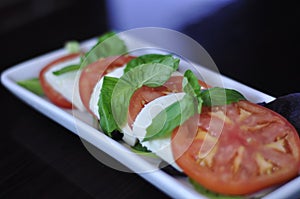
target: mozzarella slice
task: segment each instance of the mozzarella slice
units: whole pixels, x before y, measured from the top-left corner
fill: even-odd
[[[76,57],[76,58],[61,62],[49,69],[45,74],[45,78],[48,83],[59,93],[65,98],[69,101],[77,108],[82,111],[86,110],[85,109],[83,105],[79,94],[78,83],[78,79],[80,71],[72,71],[59,75],[54,75],[53,72],[61,69],[67,66],[76,64],[80,63],[80,57]]]
[[[100,119],[98,102],[99,100],[102,87],[104,78],[104,75],[97,83],[94,88],[92,93],[91,96],[89,104],[90,109],[98,119]],[[106,74],[105,76],[120,78],[124,73],[124,69],[126,65],[117,68],[111,72]]]
[[[121,138],[125,141],[124,142],[131,146],[133,146],[137,143],[137,139],[134,135],[133,137],[133,132],[131,128],[129,127],[128,122],[121,130],[123,134],[123,138]]]
[[[171,165],[180,171],[182,171],[178,165],[176,164],[172,154],[171,145],[171,137],[160,139],[156,139],[148,141],[142,141],[146,135],[146,130],[151,124],[153,119],[163,110],[167,107],[176,102],[180,100],[184,97],[185,93],[175,93],[171,94],[157,98],[146,105],[137,116],[135,121],[133,125],[132,135],[138,138],[141,144],[146,147],[151,151]]]

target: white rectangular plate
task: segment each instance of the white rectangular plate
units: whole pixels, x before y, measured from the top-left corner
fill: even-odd
[[[175,177],[168,174],[161,170],[157,169],[156,162],[148,158],[141,157],[130,151],[127,145],[115,141],[106,136],[94,127],[92,117],[86,113],[68,111],[60,108],[50,103],[48,99],[38,96],[19,86],[16,82],[22,80],[30,78],[37,77],[41,68],[54,59],[59,57],[67,53],[64,48],[57,50],[16,65],[4,71],[1,75],[1,80],[4,86],[15,95],[33,108],[50,118],[79,136],[99,149],[105,152],[139,175],[170,196],[176,198],[206,198],[193,189],[185,177]],[[226,77],[222,76],[225,87],[235,89],[241,92],[245,97],[254,102],[267,102],[273,100],[273,97],[256,90]],[[300,186],[300,177],[298,177],[269,193],[263,198],[287,198],[300,193],[299,184]],[[93,38],[80,44],[85,49],[89,49],[97,40]],[[212,73],[210,71],[200,66],[202,73]],[[142,170],[154,170],[151,172],[137,172]],[[132,37],[126,41],[128,42],[132,41]]]

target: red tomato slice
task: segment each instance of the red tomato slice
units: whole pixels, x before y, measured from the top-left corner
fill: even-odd
[[[74,59],[79,56],[80,56],[80,53],[73,53],[61,57],[53,61],[48,64],[40,71],[39,75],[39,79],[43,90],[47,98],[54,104],[60,107],[64,108],[68,108],[68,109],[72,108],[72,103],[66,99],[50,85],[47,81],[45,77],[45,73],[51,68],[60,63],[63,62]]]
[[[198,130],[196,136],[192,138],[192,142],[187,142],[189,135],[188,125],[190,120],[187,121],[181,128],[174,131],[172,135],[172,149],[176,162],[184,171],[190,177],[208,189],[222,194],[239,195],[248,194],[275,185],[285,182],[297,176],[299,171],[300,161],[300,140],[294,127],[284,118],[280,115],[262,106],[246,101],[242,101],[225,106],[203,107],[198,122]],[[222,127],[220,132],[216,132],[219,124]]]
[[[126,55],[122,56],[113,56],[105,58],[100,59],[97,61],[90,64],[83,69],[80,76],[79,81],[79,91],[82,102],[86,109],[92,114],[93,114],[89,107],[89,102],[94,88],[98,81],[106,74],[112,71],[118,67],[121,67],[135,57],[130,55]]]
[[[146,104],[159,97],[172,93],[182,92],[182,84],[183,76],[171,76],[169,80],[162,86],[153,88],[147,86],[143,86],[135,91],[130,100],[128,116],[128,123],[131,128],[135,120],[138,114]],[[198,82],[202,89],[204,89],[208,88],[207,84],[200,80]]]

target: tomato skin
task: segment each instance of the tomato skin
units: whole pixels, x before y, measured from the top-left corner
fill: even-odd
[[[203,186],[212,191],[223,194],[234,195],[240,195],[249,194],[262,189],[285,182],[297,176],[299,171],[300,159],[300,140],[294,127],[284,118],[280,115],[262,106],[246,101],[241,101],[227,106],[209,108],[204,106],[198,120],[198,130],[194,140],[190,140],[186,139],[189,130],[190,120],[183,124],[179,133],[177,128],[172,135],[172,149],[176,162],[184,171],[189,176]],[[220,137],[213,135],[217,132],[212,133],[214,127],[209,125],[213,116],[220,110],[226,112],[226,121],[220,133]],[[217,116],[214,122],[224,122]],[[203,152],[208,152],[207,156],[205,156]],[[247,111],[242,114],[241,110]]]
[[[65,55],[59,58],[54,60],[46,65],[40,72],[39,74],[39,78],[41,85],[42,88],[47,98],[54,104],[58,106],[63,108],[70,109],[73,107],[72,103],[66,99],[50,85],[47,81],[45,77],[45,73],[51,68],[56,65],[62,62],[73,59],[80,56],[82,54],[80,53],[73,53],[71,54]]]
[[[122,66],[128,62],[135,57],[130,55],[124,55],[122,56],[113,56],[105,58],[102,58],[90,64],[84,68],[82,70],[81,74],[79,78],[79,89],[80,97],[82,101],[83,104],[90,114],[94,115],[92,111],[90,110],[89,103],[93,90],[98,81],[106,74],[115,69]]]

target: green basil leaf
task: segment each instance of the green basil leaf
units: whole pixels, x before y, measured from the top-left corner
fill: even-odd
[[[235,90],[231,89],[222,88],[218,87],[214,87],[205,90],[201,92],[201,97],[203,101],[203,106],[214,106],[230,104],[234,102],[237,102],[241,100],[246,100],[246,99],[242,94]]]
[[[84,56],[81,60],[81,67],[85,67],[85,66],[98,60],[98,59],[110,56],[118,55],[122,55],[126,53],[127,53],[127,47],[125,43],[122,39],[120,39],[116,33],[112,32],[109,32],[99,37],[97,44],[92,47]]]
[[[57,76],[65,73],[75,71],[80,69],[80,65],[76,64],[72,64],[74,65],[69,65],[65,67],[60,69],[61,70],[53,71],[53,74]]]
[[[110,37],[115,35],[117,34],[113,31],[109,31],[105,33],[99,37],[98,38],[98,43],[100,43],[104,41]]]
[[[96,61],[101,58],[102,58],[115,55],[121,55],[126,53],[127,52],[127,48],[123,40],[120,39],[115,32],[111,31],[104,34],[99,37],[97,42],[88,52],[81,56],[81,59],[78,67],[74,65],[65,67],[58,71],[56,71],[52,74],[59,75],[68,72],[78,70],[83,67],[87,66],[87,65]],[[65,48],[67,48],[69,52],[79,52],[80,50],[80,46],[77,46],[76,42],[72,41],[66,44]]]
[[[158,158],[158,156],[157,156],[149,150],[146,147],[142,146],[140,142],[138,142],[133,146],[131,146],[131,150],[135,153],[139,155],[141,155],[147,157],[154,158]]]
[[[151,87],[157,87],[162,85],[168,80],[175,69],[169,66],[159,63],[151,63],[147,64],[143,64],[130,70],[121,77],[115,86],[111,100],[112,111],[114,116],[115,121],[120,128],[126,125],[127,120],[127,116],[130,99],[132,95],[136,90],[144,85]]]
[[[104,133],[111,137],[112,136],[111,134],[113,131],[118,129],[117,125],[113,117],[111,107],[111,99],[114,88],[118,81],[118,78],[104,76],[103,85],[101,90],[100,97],[98,103],[100,119],[100,126]]]
[[[38,78],[29,78],[31,79],[21,80],[23,81],[18,81],[17,84],[34,93],[41,96],[44,95],[44,92],[41,86],[40,82]]]
[[[197,78],[191,70],[187,70],[184,74],[185,79],[184,77],[183,88],[184,92],[193,96],[199,96],[201,92],[201,88],[200,86]]]
[[[76,41],[68,41],[67,43],[66,41],[65,48],[69,53],[76,53],[80,52],[80,44]]]
[[[139,142],[138,142],[133,146],[130,147],[136,151],[143,152],[149,152],[147,153],[151,152],[150,153],[152,152],[146,148],[148,147],[141,146],[143,145]]]
[[[181,61],[177,58],[175,58],[171,55],[153,54],[148,54],[137,57],[128,62],[124,70],[125,73],[132,69],[133,68],[142,64],[151,63],[159,63],[167,65],[177,70],[179,65],[179,61]]]
[[[202,108],[202,103],[203,101],[201,97],[201,87],[199,84],[198,79],[191,70],[187,70],[184,74],[185,79],[184,77],[182,84],[183,84],[183,88],[184,92],[190,95],[195,97],[197,99],[198,103],[198,113],[200,113]]]
[[[186,94],[184,98],[174,103],[158,114],[152,121],[150,126],[146,130],[146,135],[143,141],[148,141],[153,139],[157,139],[170,136],[174,129],[179,126],[188,119],[196,113],[196,109],[199,114],[201,112],[202,104],[202,99],[200,95],[201,93],[201,88],[196,77],[191,70],[187,70],[184,75],[184,78],[182,84],[183,89]]]
[[[210,199],[241,199],[244,197],[238,196],[234,196],[224,195],[213,192],[209,190],[208,190],[191,178],[188,178],[189,182],[192,184],[196,191],[197,191],[203,195]]]
[[[148,141],[150,140],[162,138],[170,136],[174,129],[182,124],[188,119],[196,113],[195,100],[193,96],[186,94],[182,99],[172,104],[165,109],[163,110],[155,117],[153,119],[150,126],[147,127],[146,131],[146,135],[143,141]],[[197,101],[196,104],[197,106]]]

